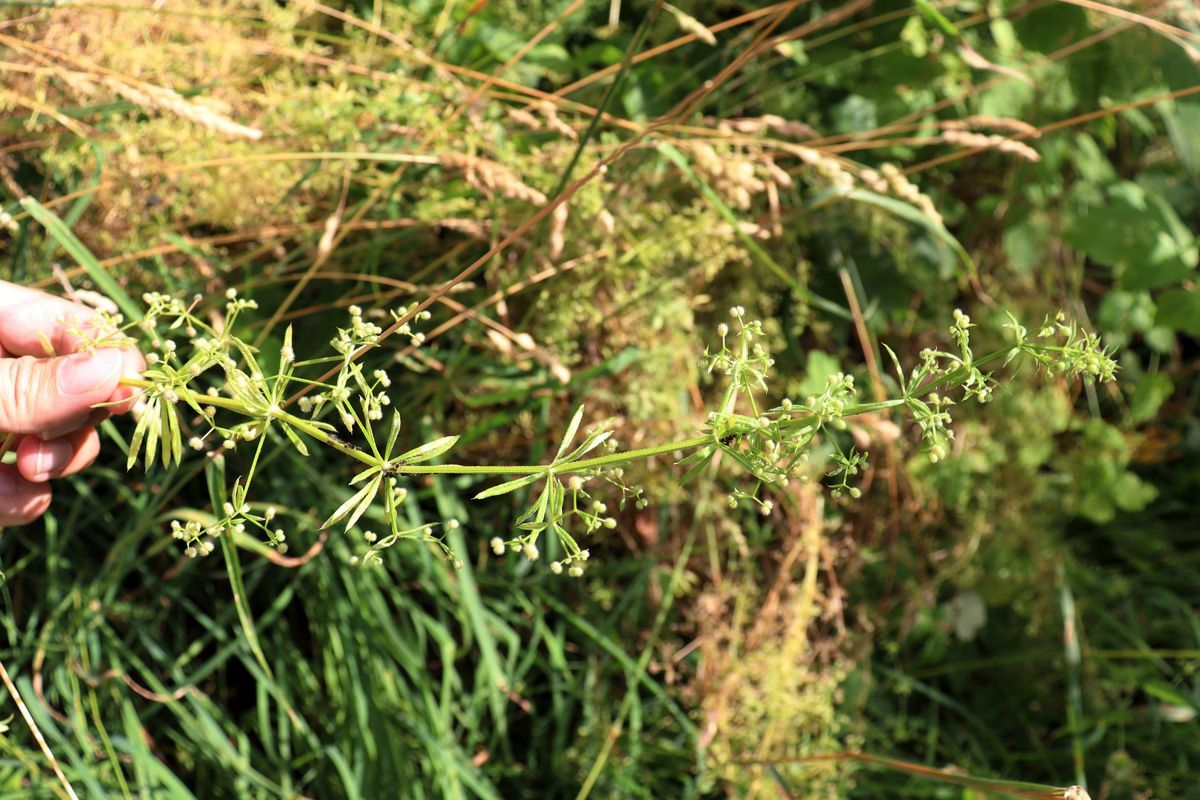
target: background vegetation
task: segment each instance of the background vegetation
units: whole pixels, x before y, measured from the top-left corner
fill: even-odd
[[[1026,797],[1078,782],[1098,798],[1200,798],[1200,617],[1197,222],[1200,214],[1200,19],[1189,0],[1105,4],[1088,0],[688,2],[558,0],[34,3],[0,2],[0,278],[46,287],[98,288],[16,201],[31,194],[60,216],[129,292],[166,291],[217,315],[228,287],[259,303],[237,333],[276,353],[291,321],[299,353],[322,351],[353,303],[370,315],[436,296],[423,345],[387,340],[394,398],[414,442],[462,433],[457,459],[474,463],[541,463],[581,401],[591,423],[611,417],[628,447],[693,434],[717,393],[698,361],[732,304],[765,321],[780,393],[802,398],[844,369],[872,394],[892,388],[882,341],[910,364],[922,348],[944,342],[953,308],[971,313],[982,341],[1001,346],[1006,309],[1033,327],[1061,308],[1120,348],[1118,382],[1092,389],[1026,369],[1004,385],[989,408],[960,411],[953,452],[930,464],[915,433],[884,414],[861,419],[849,432],[873,453],[860,501],[793,484],[770,517],[724,503],[738,473],[723,467],[681,490],[670,458],[629,471],[652,503],[620,512],[617,530],[595,538],[586,577],[575,580],[487,549],[521,510],[512,496],[471,504],[479,480],[433,476],[408,484],[410,521],[465,520],[447,539],[464,568],[419,543],[393,546],[373,570],[351,565],[361,535],[319,530],[353,471],[341,459],[276,447],[258,479],[289,527],[287,555],[244,536],[221,557],[189,561],[170,537],[169,520],[200,518],[209,506],[202,454],[144,476],[123,470],[131,424],[117,421],[101,464],[61,488],[44,522],[0,538],[5,665],[69,782],[81,797],[982,797],[989,785],[954,786],[960,775],[1031,782]],[[67,796],[20,717],[0,740],[0,795]]]

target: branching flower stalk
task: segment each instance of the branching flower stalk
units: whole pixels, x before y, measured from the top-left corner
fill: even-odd
[[[212,553],[216,536],[259,529],[271,545],[286,551],[286,531],[277,527],[274,507],[246,501],[267,439],[280,436],[305,457],[313,440],[362,464],[349,483],[350,495],[321,526],[354,528],[379,501],[388,527],[382,536],[364,529],[365,550],[353,560],[364,565],[380,562],[381,551],[401,540],[426,541],[454,557],[435,529],[457,529],[458,521],[412,528],[404,526],[405,477],[433,474],[496,476],[507,480],[477,493],[477,501],[542,483],[509,539],[491,539],[492,550],[538,560],[543,536],[553,537],[563,555],[549,564],[552,572],[581,576],[590,552],[576,538],[617,527],[603,496],[642,507],[647,503],[640,490],[625,483],[624,467],[632,462],[667,455],[686,468],[681,482],[691,481],[719,457],[732,461],[754,479],[751,488],[735,488],[727,497],[732,508],[748,502],[766,516],[774,507],[766,492],[791,480],[824,479],[834,495],[861,496],[854,479],[867,468],[867,454],[843,443],[847,420],[858,415],[893,410],[908,412],[920,430],[930,460],[944,459],[954,435],[949,409],[961,400],[990,401],[997,381],[984,367],[1027,360],[1065,376],[1111,381],[1117,366],[1094,334],[1083,332],[1059,314],[1033,334],[1010,317],[1015,344],[979,357],[971,349],[971,318],[956,309],[949,332],[957,351],[925,349],[918,364],[906,373],[890,348],[899,396],[879,402],[859,403],[852,375],[831,374],[822,393],[767,405],[768,379],[773,366],[760,321],[747,320],[744,308],[731,308],[732,323],[718,325],[721,347],[705,354],[704,367],[728,381],[717,411],[710,413],[700,436],[624,451],[604,425],[582,433],[583,406],[576,411],[550,464],[504,466],[433,463],[456,445],[458,436],[444,436],[398,453],[401,421],[395,410],[388,416],[390,377],[384,369],[367,372],[357,355],[378,345],[382,330],[352,305],[349,322],[331,342],[335,356],[297,361],[288,328],[274,368],[263,369],[263,354],[233,334],[238,316],[258,306],[229,290],[222,325],[210,326],[180,300],[159,294],[145,294],[146,315],[133,323],[114,315],[77,333],[93,348],[147,340],[148,367],[141,377],[124,382],[143,390],[142,409],[131,440],[128,465],[182,462],[185,436],[191,448],[205,452],[254,448],[248,471],[235,482],[211,524],[173,522],[173,534],[193,557]],[[318,383],[297,373],[337,364],[333,383]],[[828,449],[832,469],[826,471],[809,457],[820,442]],[[310,389],[290,411],[284,398],[301,385]],[[399,330],[417,347],[425,338],[408,323]],[[402,307],[390,313],[398,321],[412,310]],[[189,421],[180,414],[182,405],[194,412]],[[429,312],[420,312],[412,322],[427,321]]]

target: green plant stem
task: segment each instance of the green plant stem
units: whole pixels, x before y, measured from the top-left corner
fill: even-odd
[[[711,445],[715,440],[712,434],[688,438],[650,447],[612,453],[559,466],[547,465],[505,465],[410,464],[383,461],[327,432],[308,420],[282,410],[276,419],[366,465],[387,468],[390,473],[400,475],[443,474],[483,474],[492,475],[573,474]],[[262,419],[262,413],[237,400],[195,392],[185,388],[176,388],[176,392],[183,399],[190,399],[199,405],[209,405],[232,411],[251,418]],[[909,398],[897,398],[890,400],[852,405],[845,409],[842,416],[848,417],[904,406]],[[952,371],[912,391],[910,397],[924,395],[964,377],[969,371],[964,367]],[[979,367],[1008,356],[1012,348],[1006,348],[975,359],[972,365]],[[802,427],[818,421],[814,416],[803,416],[790,418],[783,423],[788,428]],[[142,379],[122,378],[122,385],[151,390],[156,384]],[[1048,350],[1061,350],[1053,346],[1028,344],[1024,347]],[[748,432],[735,429],[734,434]]]

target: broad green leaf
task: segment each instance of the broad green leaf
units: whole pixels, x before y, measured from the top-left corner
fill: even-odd
[[[1158,194],[1132,182],[1121,182],[1109,188],[1103,201],[1092,206],[1069,222],[1065,235],[1066,240],[1084,252],[1093,262],[1112,268],[1123,288],[1131,290],[1148,289],[1170,285],[1195,274],[1198,257],[1195,237],[1190,233],[1172,208]]]
[[[1160,373],[1147,373],[1141,377],[1136,386],[1129,401],[1131,419],[1135,423],[1145,422],[1157,414],[1162,404],[1170,397],[1174,390],[1174,384],[1167,375]]]
[[[543,477],[543,473],[534,473],[498,485],[485,490],[477,494],[474,499],[484,499],[504,495],[531,484]]]
[[[1156,323],[1193,336],[1200,336],[1200,292],[1181,289],[1175,289],[1163,293],[1158,299],[1157,306]]]
[[[458,440],[459,436],[446,436],[427,443],[401,455],[395,460],[408,464],[419,463],[430,460],[446,452],[454,446]]]

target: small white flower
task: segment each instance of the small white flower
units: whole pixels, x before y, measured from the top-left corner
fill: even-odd
[[[490,541],[490,547],[495,554],[499,556],[504,554],[505,550],[505,545],[503,540],[499,537],[493,537]]]

